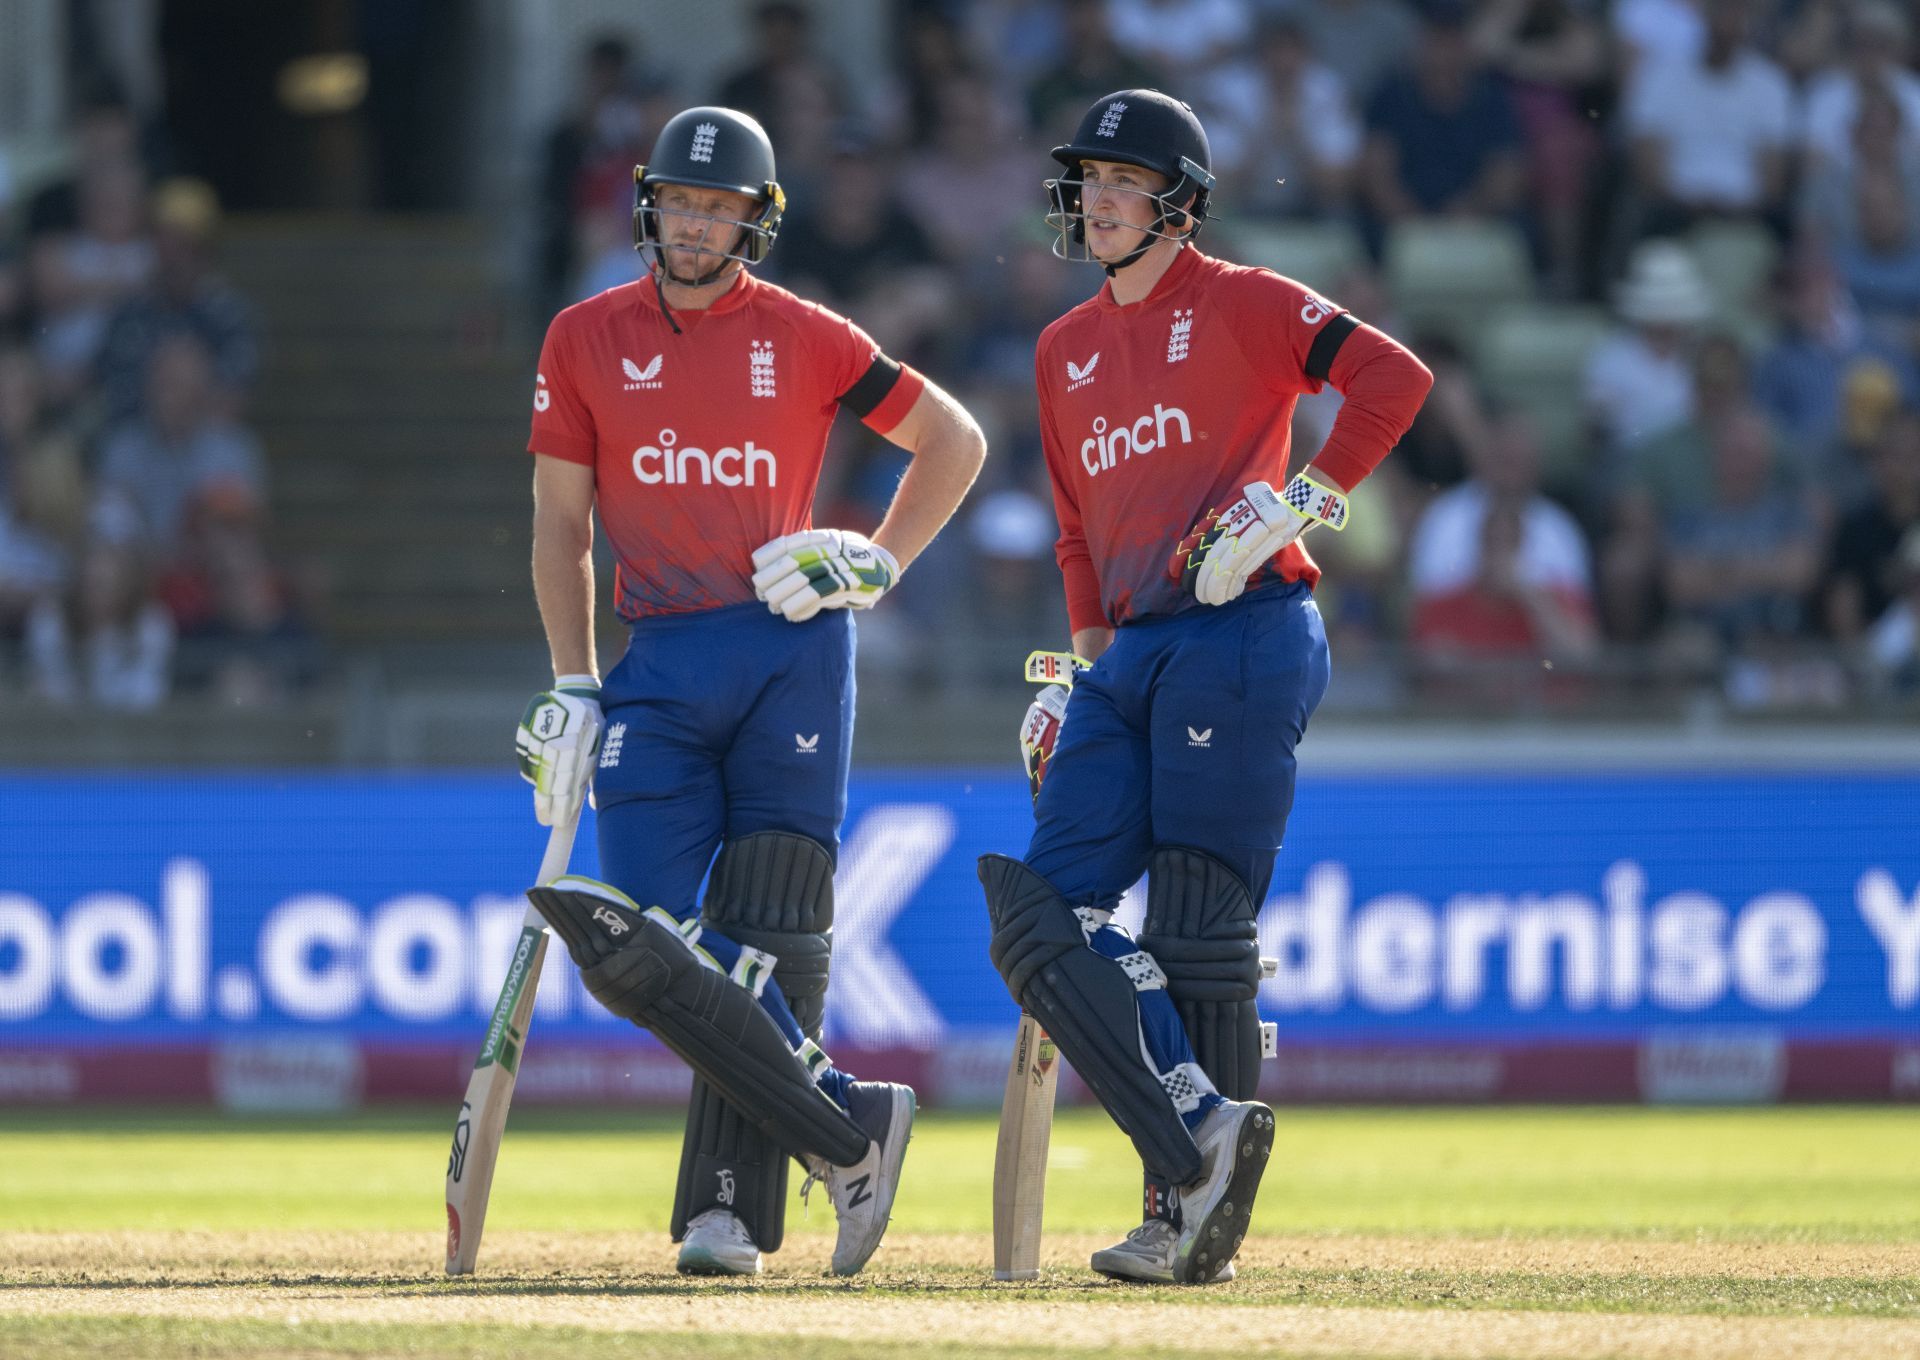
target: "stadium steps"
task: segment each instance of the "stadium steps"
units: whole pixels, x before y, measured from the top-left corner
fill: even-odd
[[[224,268],[260,311],[265,335],[264,369],[250,413],[271,460],[276,546],[326,582],[326,636],[347,647],[441,640],[527,642],[539,637],[528,577],[530,473],[524,450],[534,348],[501,319],[519,311],[503,293],[497,245],[485,223],[461,218],[258,215],[234,221],[224,243]]]

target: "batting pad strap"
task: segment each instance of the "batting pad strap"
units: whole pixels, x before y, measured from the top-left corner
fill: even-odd
[[[864,1132],[817,1087],[805,1061],[789,1047],[778,1026],[749,991],[701,962],[679,931],[649,913],[637,913],[599,894],[537,887],[527,895],[568,948],[590,993],[613,1014],[649,1029],[767,1137],[795,1156],[818,1156],[837,1165],[851,1165],[864,1156],[870,1143]]]
[[[1081,921],[1048,882],[1018,860],[987,854],[978,863],[993,929],[989,953],[1015,999],[1047,1030],[1057,1047],[1131,1141],[1148,1170],[1174,1184],[1190,1184],[1201,1172],[1201,1157],[1168,1092],[1145,1052],[1136,989],[1124,968],[1088,947]]]
[[[1137,951],[1120,957],[1115,960],[1125,972],[1137,991],[1165,990],[1168,985],[1168,978],[1152,955],[1143,951]]]
[[[1160,1076],[1162,1085],[1177,1110],[1184,1115],[1196,1109],[1205,1095],[1216,1094],[1214,1086],[1202,1069],[1196,1063],[1182,1063]]]
[[[1349,501],[1346,493],[1314,476],[1310,468],[1295,476],[1287,485],[1281,497],[1285,504],[1297,514],[1315,523],[1322,524],[1335,531],[1344,530],[1349,519]]]

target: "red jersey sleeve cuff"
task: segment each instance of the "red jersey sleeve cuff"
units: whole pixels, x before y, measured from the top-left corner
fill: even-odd
[[[911,367],[901,364],[898,376],[892,387],[873,409],[862,417],[864,423],[877,433],[884,435],[892,431],[905,417],[917,402],[925,387],[925,378]]]
[[[527,450],[529,454],[555,457],[565,461],[593,467],[595,461],[595,451],[592,441],[545,432],[529,443]]]
[[[1098,583],[1089,563],[1081,562],[1062,565],[1066,589],[1066,601],[1071,632],[1076,633],[1087,629],[1110,627],[1109,622],[1105,614]]]

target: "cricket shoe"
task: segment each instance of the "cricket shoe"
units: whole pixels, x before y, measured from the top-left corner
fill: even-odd
[[[1095,1253],[1091,1259],[1092,1270],[1113,1279],[1148,1284],[1175,1284],[1174,1263],[1179,1237],[1179,1230],[1167,1220],[1152,1217],[1130,1232],[1124,1241]],[[1237,1277],[1233,1261],[1227,1260],[1210,1279],[1210,1283],[1229,1283]]]
[[[1237,1252],[1249,1227],[1254,1199],[1272,1150],[1276,1126],[1271,1109],[1257,1102],[1223,1102],[1210,1111],[1194,1134],[1202,1157],[1202,1173],[1195,1182],[1178,1188],[1182,1221],[1172,1267],[1176,1283],[1202,1283],[1214,1280]]]
[[[809,1160],[809,1174],[802,1188],[803,1201],[815,1180],[823,1181],[838,1218],[838,1233],[831,1264],[834,1275],[855,1275],[864,1267],[884,1236],[916,1110],[914,1091],[903,1084],[854,1081],[848,1085],[848,1115],[869,1135],[869,1148],[859,1162],[842,1168],[816,1158]]]
[[[688,1222],[676,1267],[679,1273],[689,1275],[752,1276],[762,1272],[762,1254],[739,1217],[724,1208],[714,1208],[700,1213]]]

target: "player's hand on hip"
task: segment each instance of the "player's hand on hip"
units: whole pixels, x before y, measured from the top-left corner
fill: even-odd
[[[752,560],[756,569],[752,581],[757,597],[767,604],[770,611],[797,623],[807,620],[824,608],[870,608],[898,581],[902,569],[887,550],[855,531],[817,528],[778,538],[756,550]]]
[[[1315,523],[1337,530],[1345,528],[1348,511],[1347,495],[1304,472],[1291,480],[1283,494],[1276,494],[1268,482],[1260,481],[1246,485],[1242,497],[1222,512],[1209,512],[1177,546],[1167,572],[1201,603],[1221,606],[1241,595],[1253,574]]]
[[[589,675],[559,676],[553,688],[534,696],[523,713],[515,739],[520,774],[534,786],[535,817],[542,826],[562,825],[574,817],[592,779],[604,727],[599,682]]]

